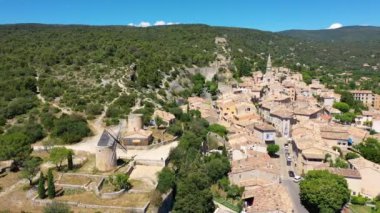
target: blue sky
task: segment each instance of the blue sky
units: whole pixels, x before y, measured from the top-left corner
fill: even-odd
[[[374,0],[257,0],[163,0],[159,1],[147,0],[64,0],[0,0],[0,23],[39,23],[72,24],[111,25],[126,25],[132,23],[136,25],[149,25],[154,25],[157,21],[177,23],[201,23],[218,26],[228,26],[252,28],[273,31],[278,31],[288,29],[322,29],[327,28],[334,23],[340,23],[344,26],[353,25],[371,25],[380,26],[380,0]]]

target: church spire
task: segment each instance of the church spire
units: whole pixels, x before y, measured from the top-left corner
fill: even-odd
[[[266,71],[272,71],[272,70],[271,55],[269,54],[267,62]]]

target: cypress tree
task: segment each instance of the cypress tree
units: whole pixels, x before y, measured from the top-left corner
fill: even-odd
[[[42,172],[41,173],[38,184],[38,196],[40,199],[44,199],[46,195],[45,182],[45,178]]]
[[[72,151],[68,152],[67,161],[68,159],[68,170],[72,170],[73,169],[73,165],[72,152],[70,152]]]
[[[51,199],[55,197],[55,193],[54,178],[51,168],[48,172],[48,197]]]

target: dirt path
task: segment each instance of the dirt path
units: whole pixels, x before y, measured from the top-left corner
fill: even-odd
[[[72,110],[70,108],[64,107],[59,106],[58,104],[54,102],[50,102],[46,101],[46,99],[41,95],[39,85],[38,87],[38,83],[37,84],[37,97],[43,104],[48,103],[52,106],[61,110],[63,113],[68,114],[72,114]],[[37,82],[39,81],[39,76],[37,72],[37,76],[35,78]]]

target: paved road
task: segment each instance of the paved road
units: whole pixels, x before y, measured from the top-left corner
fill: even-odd
[[[308,212],[305,207],[301,204],[299,194],[299,185],[291,180],[283,180],[282,183],[287,189],[291,198],[293,202],[294,210],[295,213],[308,213]]]
[[[298,183],[294,183],[292,179],[288,175],[288,171],[291,170],[295,171],[294,170],[291,166],[287,166],[285,152],[284,148],[284,144],[287,140],[284,138],[276,138],[276,145],[277,143],[280,147],[280,151],[278,153],[280,157],[281,175],[282,183],[287,189],[289,193],[291,199],[293,203],[295,213],[308,213],[308,212],[302,204],[301,205],[299,194],[299,187]]]

